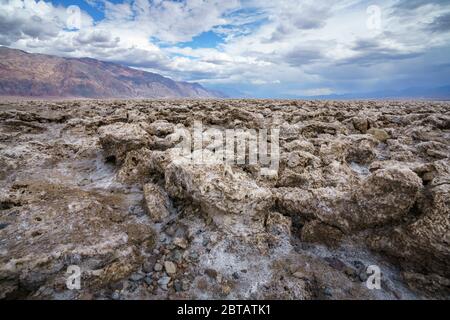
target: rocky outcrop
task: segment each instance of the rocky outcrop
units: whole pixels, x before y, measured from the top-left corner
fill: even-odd
[[[211,217],[220,228],[227,228],[231,231],[241,232],[259,232],[263,227],[264,215],[272,203],[272,196],[270,190],[259,186],[244,173],[233,169],[225,164],[208,164],[196,165],[183,158],[175,158],[167,167],[165,171],[165,188],[171,196],[183,199],[188,199],[201,207],[204,213]],[[203,153],[204,160],[207,156],[213,157],[208,153]]]
[[[160,222],[164,219],[168,217],[170,213],[169,214],[170,201],[167,195],[163,189],[157,185],[152,183],[148,183],[143,186],[143,190],[145,203],[145,207],[150,217],[153,222]]]
[[[400,260],[401,263],[416,271],[421,271],[425,270],[448,278],[450,274],[450,266],[449,262],[450,254],[450,188],[449,184],[441,184],[434,186],[430,186],[418,203],[415,211],[416,217],[412,217],[411,221],[395,228],[390,228],[376,232],[374,236],[369,239],[369,244],[373,249],[384,252]]]
[[[2,211],[8,210],[6,215],[2,215],[2,253],[0,263],[0,298],[21,298],[37,292],[44,297],[50,297],[49,291],[44,289],[49,285],[63,288],[67,285],[65,273],[69,265],[77,265],[83,272],[82,284],[94,288],[100,288],[129,275],[144,259],[141,249],[151,252],[155,244],[156,235],[152,227],[139,223],[126,214],[123,196],[105,194],[95,191],[85,191],[55,183],[44,183],[40,181],[22,181],[11,186],[10,193],[2,201]]]
[[[281,188],[277,189],[278,205],[285,211],[300,216],[306,220],[316,220],[337,228],[347,234],[356,231],[397,222],[407,215],[415,203],[422,185],[422,181],[415,173],[408,169],[390,168],[376,171],[362,180],[349,191],[344,191],[330,187],[305,190],[294,188]]]
[[[127,152],[147,146],[151,140],[151,136],[138,124],[116,123],[109,125],[100,127],[98,131],[100,142],[108,158],[116,160],[120,163],[125,159]]]

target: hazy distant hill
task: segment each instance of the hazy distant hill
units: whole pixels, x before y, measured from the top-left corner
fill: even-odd
[[[308,97],[306,98],[313,99],[318,99],[337,100],[360,99],[414,99],[437,100],[450,100],[450,86],[446,85],[448,86],[443,86],[431,88],[427,88],[413,87],[401,90],[393,90],[379,91],[359,93],[351,94],[353,93],[340,94],[324,95],[320,96]]]
[[[192,98],[215,98],[224,96],[219,92],[206,89],[197,83],[178,82],[154,73],[134,69],[113,63],[101,61],[89,58],[64,58],[55,56],[29,53],[19,50],[4,47],[0,47],[0,95],[32,97],[68,97],[101,98],[173,98],[181,97]]]

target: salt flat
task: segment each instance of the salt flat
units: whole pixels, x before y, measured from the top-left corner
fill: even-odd
[[[335,101],[251,100],[82,100],[78,101],[0,101],[0,298],[100,299],[235,298],[272,299],[375,299],[448,298],[450,285],[450,103],[419,101]],[[78,266],[81,272],[80,289],[68,289],[68,266]],[[381,271],[380,290],[369,285],[374,278],[373,266]],[[248,147],[253,142],[258,151],[253,162]],[[233,134],[233,147],[227,148],[227,132]],[[259,151],[267,147],[265,162]]]

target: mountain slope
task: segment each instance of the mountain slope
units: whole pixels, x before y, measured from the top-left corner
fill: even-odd
[[[208,90],[196,83],[178,82],[154,73],[134,69],[113,63],[101,61],[89,58],[64,58],[55,56],[29,53],[19,50],[4,47],[0,47],[0,95],[16,96],[55,97],[111,98],[206,98],[221,97],[220,93]]]

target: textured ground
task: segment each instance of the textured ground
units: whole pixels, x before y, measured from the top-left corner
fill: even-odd
[[[0,298],[104,299],[235,298],[276,299],[367,299],[450,298],[450,104],[442,102],[321,102],[256,100],[186,101],[160,101],[0,102]],[[191,130],[194,120],[201,120],[205,129],[253,129],[280,128],[280,164],[276,175],[263,176],[258,165],[212,163],[196,165],[182,160],[175,149],[181,133]],[[366,285],[368,265],[378,265],[382,272],[381,289],[369,290]],[[66,286],[68,265],[81,266],[81,290],[69,290]]]

